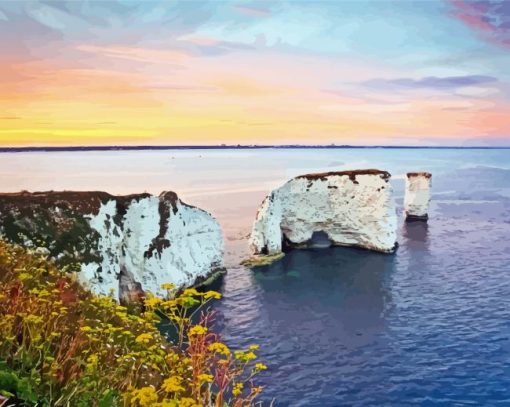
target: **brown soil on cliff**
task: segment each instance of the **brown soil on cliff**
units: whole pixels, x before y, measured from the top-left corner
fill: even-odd
[[[407,175],[408,178],[414,177],[418,177],[422,176],[428,179],[430,179],[432,176],[432,174],[428,172],[408,172]]]
[[[360,170],[338,171],[320,173],[308,174],[301,175],[294,178],[295,179],[320,180],[325,181],[328,177],[333,176],[348,176],[353,182],[356,181],[356,176],[361,175],[380,175],[383,180],[389,180],[391,176],[389,172],[376,169],[364,169]]]

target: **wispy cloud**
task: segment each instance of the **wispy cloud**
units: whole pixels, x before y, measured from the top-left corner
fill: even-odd
[[[178,50],[158,49],[116,46],[100,46],[83,44],[76,47],[79,50],[84,52],[102,55],[107,57],[124,59],[141,62],[162,63],[169,63],[173,64],[178,63],[189,57],[189,54],[183,51]]]
[[[208,56],[221,55],[230,52],[240,50],[251,50],[255,49],[255,45],[246,44],[241,42],[227,41],[210,36],[194,34],[190,34],[182,36],[178,39],[180,44],[181,43],[194,54]]]
[[[325,1],[210,0],[194,1],[180,0],[56,1],[52,0],[0,1],[0,128],[0,142],[16,144],[45,140],[49,143],[75,139],[86,144],[90,137],[112,143],[112,127],[127,139],[149,137],[156,142],[208,143],[237,142],[309,142],[312,134],[314,142],[353,142],[362,134],[380,142],[439,134],[450,137],[510,134],[510,55],[508,47],[495,46],[477,37],[487,38],[492,43],[507,44],[510,1],[472,1],[398,2],[351,1]]]
[[[464,87],[490,84],[498,82],[497,78],[491,76],[479,75],[467,75],[463,76],[438,77],[431,76],[418,79],[408,78],[400,78],[390,79],[378,78],[369,80],[362,83],[364,86],[379,89],[393,89],[397,88],[447,90],[453,90]]]
[[[463,0],[451,0],[454,7],[453,15],[470,27],[480,33],[483,38],[491,42],[510,48],[510,1],[505,0],[495,1],[482,0],[474,2]]]
[[[271,13],[268,9],[260,7],[241,5],[236,5],[238,6],[234,6],[234,9],[240,13],[244,15],[256,17],[265,17],[270,15]]]

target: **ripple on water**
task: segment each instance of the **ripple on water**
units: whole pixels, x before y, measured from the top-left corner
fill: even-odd
[[[223,281],[224,300],[215,304],[218,314],[217,328],[234,348],[258,342],[261,346],[261,357],[270,367],[259,378],[265,387],[264,400],[276,399],[276,406],[459,405],[510,405],[510,241],[510,150],[366,149],[296,149],[97,152],[0,154],[0,183],[5,191],[34,190],[93,190],[99,188],[119,195],[147,191],[157,194],[168,187],[178,192],[185,201],[206,209],[216,216],[226,234],[226,262],[229,272]],[[329,249],[292,252],[280,262],[258,271],[240,269],[237,265],[247,254],[247,235],[258,205],[269,190],[298,174],[329,171],[333,169],[382,168],[393,173],[392,185],[400,214],[404,193],[404,175],[409,169],[433,172],[431,216],[428,226],[422,223],[400,225],[399,252],[389,256],[349,249]]]
[[[229,270],[223,286],[224,300],[216,305],[222,317],[221,330],[228,343],[235,347],[261,343],[261,357],[271,368],[258,379],[266,387],[263,400],[276,399],[276,406],[399,405],[504,404],[509,401],[510,375],[510,243],[510,224],[503,222],[494,222],[482,216],[469,219],[470,208],[464,208],[458,216],[447,216],[439,209],[429,223],[409,223],[400,226],[400,248],[394,256],[347,248],[317,249],[290,252],[280,262],[251,271],[240,268]],[[501,219],[508,212],[502,210],[489,216]],[[485,213],[486,208],[477,208],[478,213]]]

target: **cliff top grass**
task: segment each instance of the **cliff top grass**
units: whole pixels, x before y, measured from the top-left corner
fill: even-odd
[[[143,311],[136,315],[129,313],[111,297],[94,295],[82,288],[65,267],[61,268],[41,256],[0,240],[0,406],[5,401],[18,405],[97,407],[124,406],[181,406],[250,406],[262,389],[254,384],[254,377],[267,367],[261,363],[256,363],[258,346],[254,345],[242,350],[232,351],[212,329],[213,314],[204,308],[211,302],[220,298],[220,294],[213,291],[201,292],[189,288],[177,296],[171,283],[162,286],[168,293],[168,299],[146,296]],[[157,327],[163,319],[175,326],[177,336],[171,340],[162,335]]]

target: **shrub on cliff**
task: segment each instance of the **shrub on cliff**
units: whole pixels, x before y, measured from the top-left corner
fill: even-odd
[[[20,405],[77,406],[243,406],[251,404],[262,388],[253,385],[253,377],[267,366],[255,362],[257,346],[253,345],[247,349],[233,352],[210,329],[211,313],[204,310],[206,303],[221,296],[215,291],[199,292],[190,288],[172,299],[146,298],[143,312],[138,315],[131,314],[111,298],[92,295],[78,284],[66,270],[57,268],[53,263],[23,249],[0,241],[0,406],[5,398]],[[156,329],[161,317],[166,318],[176,326],[177,337],[171,342]],[[192,324],[191,313],[198,317],[199,323]],[[173,285],[164,286],[173,297]]]

